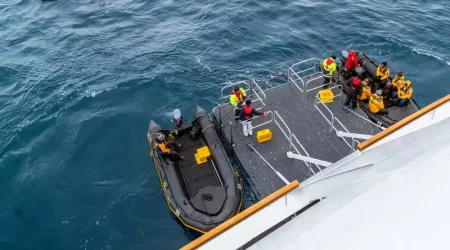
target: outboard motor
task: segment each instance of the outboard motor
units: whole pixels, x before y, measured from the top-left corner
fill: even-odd
[[[181,112],[179,109],[175,109],[173,112],[173,116],[175,124],[177,128],[181,127],[183,124],[183,120]]]
[[[342,65],[345,65],[346,61],[347,61],[348,55],[349,54],[348,51],[345,50],[341,52],[340,57],[340,61]]]

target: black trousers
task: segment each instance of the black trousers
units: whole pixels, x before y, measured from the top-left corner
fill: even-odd
[[[352,70],[348,70],[344,68],[344,78],[348,80],[349,79],[351,78],[353,69]]]
[[[390,112],[386,109],[382,109],[378,111],[377,114],[383,114],[381,115],[385,114],[386,115]]]
[[[171,150],[171,151],[166,153],[162,153],[162,157],[163,156],[167,157],[173,161],[176,161],[181,159],[181,155],[176,151],[179,151],[179,145],[178,145],[173,141],[169,141],[168,143],[167,141],[167,145]]]
[[[238,103],[237,107],[236,107],[234,115],[235,115],[235,119],[236,121],[239,120],[240,110],[241,112],[242,107],[242,103]]]
[[[374,81],[375,89],[376,90],[377,88],[381,89],[385,88],[386,84],[387,84],[387,80],[381,80],[380,77],[375,77]]]
[[[323,86],[324,84],[323,88],[325,89],[329,87],[331,80],[331,76],[329,77],[325,77],[324,75],[323,79],[324,77]]]
[[[349,90],[349,92],[347,96],[346,100],[344,104],[345,106],[349,106],[350,102],[352,102],[352,109],[355,109],[357,106],[357,95],[356,91],[352,90]]]

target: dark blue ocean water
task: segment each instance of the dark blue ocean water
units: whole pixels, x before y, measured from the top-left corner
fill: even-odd
[[[0,5],[0,249],[177,249],[196,237],[181,226],[169,212],[151,160],[145,135],[150,118],[166,126],[171,125],[170,111],[179,106],[186,117],[191,118],[196,103],[210,110],[219,102],[219,90],[224,84],[250,77],[267,77],[286,70],[287,66],[303,59],[328,56],[349,48],[365,51],[377,61],[388,60],[392,72],[402,69],[413,82],[415,99],[423,106],[450,93],[450,25],[449,2],[444,0],[428,1],[408,0],[350,1],[346,0],[318,1],[296,0],[265,1],[219,0],[210,1],[136,0],[72,0],[58,1],[22,0],[1,0]]]

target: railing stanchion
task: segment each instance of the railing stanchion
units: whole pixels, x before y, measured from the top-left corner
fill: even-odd
[[[221,110],[221,106],[223,106],[219,104],[219,111],[218,109],[219,117],[219,126],[222,127],[223,127],[222,121]]]
[[[230,142],[232,146],[232,147],[236,147],[236,145],[233,141],[233,126],[231,123],[230,130]]]
[[[334,119],[331,120],[330,133],[332,133],[334,124]]]

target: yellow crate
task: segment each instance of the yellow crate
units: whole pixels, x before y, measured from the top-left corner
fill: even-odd
[[[320,100],[324,103],[332,103],[334,99],[334,95],[332,91],[329,89],[325,89],[327,90],[323,90],[319,92],[319,96]]]
[[[197,153],[194,155],[197,162],[197,164],[201,164],[207,162],[209,157],[210,157],[210,152],[208,147],[206,146],[202,147],[197,149]]]
[[[261,130],[257,132],[257,139],[258,143],[260,143],[271,140],[272,138],[272,131],[271,133],[270,129],[263,129],[265,130]]]

